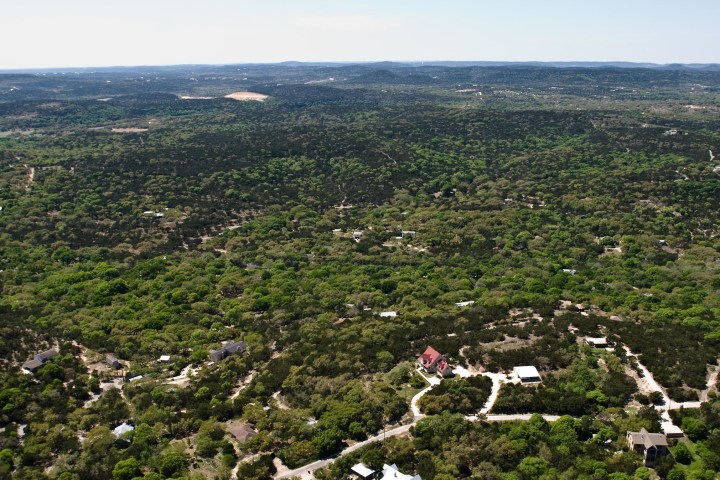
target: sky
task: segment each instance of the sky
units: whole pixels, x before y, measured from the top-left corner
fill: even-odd
[[[286,61],[419,61],[446,60],[469,61],[624,61],[666,63],[720,63],[720,0],[423,0],[0,0],[0,69],[191,64],[264,63]]]

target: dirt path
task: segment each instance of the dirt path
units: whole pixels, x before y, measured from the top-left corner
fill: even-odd
[[[35,167],[24,165],[27,170],[28,168],[28,170],[27,176],[28,182],[25,188],[28,192],[34,182],[35,174]]]
[[[239,396],[240,392],[244,389],[250,384],[257,374],[257,370],[252,370],[248,375],[243,381],[233,392],[229,398],[233,399]]]
[[[700,402],[708,402],[708,393],[714,390],[717,384],[718,378],[720,374],[720,365],[716,365],[710,373],[708,379],[706,388],[700,394]]]
[[[191,377],[195,375],[198,372],[199,368],[193,369],[191,365],[187,365],[181,372],[179,375],[172,378],[168,381],[168,384],[173,384],[182,387],[184,387],[188,385]]]

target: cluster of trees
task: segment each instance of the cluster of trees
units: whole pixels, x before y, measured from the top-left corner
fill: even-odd
[[[629,415],[616,408],[609,408],[602,416],[562,417],[557,422],[549,423],[536,414],[528,422],[508,422],[498,423],[468,422],[460,415],[442,414],[422,420],[412,429],[413,439],[395,438],[371,445],[338,460],[328,470],[317,472],[315,477],[328,480],[345,478],[350,467],[359,460],[372,468],[379,469],[383,463],[396,463],[403,472],[414,472],[430,480],[475,479],[502,480],[593,478],[611,480],[640,480],[654,478],[651,470],[642,466],[643,460],[638,453],[628,450],[625,434],[627,430],[636,431],[643,427],[651,431],[659,427],[659,416],[653,408],[643,409],[635,415]],[[654,472],[667,479],[689,478],[711,480],[715,475],[712,468],[699,462],[689,468],[670,456],[658,461]],[[676,451],[681,443],[670,448]]]
[[[262,104],[226,100],[180,101],[174,92],[218,95],[238,78],[204,73],[202,93],[181,73],[142,83],[135,78],[0,76],[0,84],[24,86],[17,100],[0,99],[0,131],[33,128],[42,135],[0,134],[0,440],[0,472],[16,477],[95,478],[176,477],[228,472],[237,459],[223,422],[240,418],[252,423],[258,434],[239,448],[258,458],[239,467],[244,479],[271,475],[271,454],[294,466],[336,452],[348,441],[365,438],[402,419],[421,380],[395,368],[432,346],[455,362],[481,364],[495,371],[533,363],[549,374],[540,388],[505,387],[495,410],[604,415],[625,403],[634,391],[620,364],[621,350],[601,360],[577,346],[567,327],[572,323],[584,335],[600,334],[598,326],[636,352],[675,399],[694,398],[720,353],[718,238],[720,179],[707,161],[708,147],[718,144],[718,119],[681,107],[708,97],[676,94],[685,81],[717,85],[716,74],[644,72],[476,69],[383,72],[351,69],[355,83],[339,86],[299,85],[327,72],[310,68],[270,70],[259,67],[248,73],[257,89],[274,97]],[[487,399],[489,383],[481,378],[446,382],[423,399],[425,411],[475,412]],[[113,389],[85,365],[80,345],[99,357],[110,352],[146,379]],[[449,438],[488,433],[500,453],[486,461],[499,468],[496,476],[514,473],[519,462],[498,464],[515,439],[499,440],[501,427],[477,427],[453,420],[447,425]],[[614,82],[637,82],[650,76],[658,82],[655,97],[600,101],[592,96]],[[208,367],[207,352],[229,339],[244,339],[249,352]],[[32,375],[21,374],[18,364],[57,342],[62,354]],[[547,469],[584,475],[589,467],[563,464],[553,439],[547,441]],[[457,474],[429,449],[422,467],[428,476]],[[489,81],[482,100],[454,92],[458,82],[482,82]],[[129,444],[116,444],[109,430],[125,420],[137,426]],[[554,315],[562,299],[587,305],[591,312]],[[589,440],[588,456],[612,465],[609,454]],[[438,433],[430,419],[415,430],[424,443]],[[112,126],[149,125],[148,132],[112,133]],[[199,372],[181,385],[169,381],[188,366]],[[504,350],[486,345],[516,338],[522,347]],[[549,92],[554,82],[568,83],[566,92]],[[683,134],[664,135],[666,125],[676,126]],[[414,460],[385,456],[415,469]],[[158,355],[172,355],[171,364],[157,364]],[[650,109],[659,102],[671,102],[673,109]],[[384,309],[400,312],[397,317],[379,317]],[[605,471],[632,475],[629,466]],[[474,470],[458,464],[460,479]],[[101,94],[115,97],[107,103],[92,99]],[[354,230],[364,231],[359,243],[350,238]],[[475,305],[458,309],[455,303],[468,300]],[[516,317],[518,309],[541,316]],[[640,120],[633,112],[641,108],[649,113]]]
[[[612,355],[605,355],[602,359],[604,368],[598,367],[596,358],[577,359],[570,367],[563,371],[546,375],[539,386],[530,386],[518,384],[504,384],[501,388],[498,398],[493,408],[494,413],[521,413],[536,412],[562,414],[577,416],[595,413],[610,407],[624,407],[637,389],[635,381],[627,375],[621,362]]]
[[[424,414],[440,414],[444,412],[468,414],[477,414],[490,396],[492,386],[492,382],[489,378],[482,376],[445,380],[421,397],[417,404]]]

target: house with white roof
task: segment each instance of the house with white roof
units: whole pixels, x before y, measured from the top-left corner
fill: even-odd
[[[513,370],[514,373],[523,384],[530,383],[537,383],[542,382],[541,376],[535,366],[516,366]]]
[[[474,301],[464,301],[456,303],[455,302],[455,306],[460,307],[464,307],[473,305],[476,302]]]
[[[411,475],[401,473],[398,469],[397,464],[390,465],[384,464],[383,467],[381,480],[421,480],[420,475],[411,476]]]
[[[369,468],[362,463],[358,463],[351,467],[351,471],[359,478],[364,479],[370,479],[374,477],[375,471]]]
[[[595,348],[606,348],[610,345],[606,337],[587,337],[585,340],[587,344]]]

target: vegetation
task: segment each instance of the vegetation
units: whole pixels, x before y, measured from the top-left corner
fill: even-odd
[[[501,424],[465,421],[486,403],[492,383],[484,376],[446,380],[420,398],[419,405],[429,416],[412,428],[412,439],[391,438],[358,454],[373,468],[388,460],[428,478],[649,478],[638,456],[623,449],[627,429],[660,428],[654,409],[639,406],[664,400],[635,388],[641,361],[676,402],[710,398],[700,409],[673,411],[692,443],[672,446],[673,457],[655,470],[665,478],[709,478],[717,471],[717,403],[705,384],[720,355],[720,236],[720,162],[720,73],[709,70],[363,66],[275,66],[163,68],[155,74],[133,71],[53,75],[0,75],[0,478],[26,479],[227,478],[270,478],[279,460],[291,469],[336,453],[349,444],[411,421],[410,399],[426,385],[409,366],[430,344],[454,364],[503,373],[518,365],[535,365],[544,377],[541,387],[504,385],[491,412],[571,414],[549,425],[536,415],[530,422]],[[208,352],[236,339],[247,342],[247,351],[210,365]],[[60,352],[31,375],[20,371],[24,361],[53,346]],[[240,102],[222,97],[238,89],[268,94],[266,102]],[[609,352],[581,345],[583,336],[607,336],[616,347]],[[255,435],[241,441],[227,433],[229,421],[246,423]],[[341,479],[347,461],[344,455],[326,475]],[[135,428],[119,438],[112,431],[125,421]],[[122,362],[119,371],[106,365],[108,352]],[[310,84],[331,76],[342,81]]]

